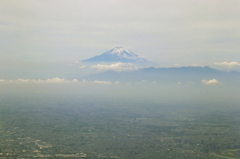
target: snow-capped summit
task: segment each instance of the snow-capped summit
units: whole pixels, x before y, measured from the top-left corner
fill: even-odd
[[[104,53],[104,54],[108,55],[107,54],[111,55],[115,55],[119,57],[122,57],[130,59],[137,59],[139,58],[138,55],[135,54],[125,48],[121,47],[116,47],[112,49]]]
[[[116,47],[111,50],[107,52],[110,52],[110,54],[113,54],[125,52],[130,53],[130,51],[125,48],[121,47]]]
[[[142,58],[135,54],[125,48],[121,47],[116,47],[100,55],[95,56],[91,58],[81,61],[84,62],[116,62],[129,62],[133,63],[138,62],[147,62],[148,60],[144,58]]]

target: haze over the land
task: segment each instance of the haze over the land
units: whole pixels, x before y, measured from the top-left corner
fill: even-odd
[[[240,82],[240,0],[91,0],[0,0],[0,158],[60,158],[149,159],[156,159],[160,157],[166,159],[193,159],[240,158],[240,111],[239,106]]]

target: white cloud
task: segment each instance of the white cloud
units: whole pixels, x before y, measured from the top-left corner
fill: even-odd
[[[219,63],[214,63],[215,65],[224,66],[228,68],[231,68],[236,66],[240,66],[240,64],[237,62],[223,62]]]
[[[117,81],[113,83],[118,84],[121,82]]]
[[[177,63],[176,64],[175,62],[174,67],[180,67],[181,65]]]
[[[211,79],[213,80],[202,80],[202,83],[206,85],[215,85],[221,83],[215,79]]]
[[[106,71],[110,70],[119,72],[124,71],[130,71],[138,69],[134,64],[130,63],[123,63],[117,62],[119,63],[116,63],[108,65],[101,64],[93,65],[92,68],[94,68],[98,70],[99,71]]]
[[[78,82],[78,80],[77,79],[73,79],[72,82]]]
[[[82,83],[86,83],[95,84],[117,84],[121,83],[118,81],[114,82],[106,81],[101,81],[97,80],[93,81],[89,81],[83,80]]]
[[[71,80],[67,80],[56,77],[57,78],[50,78],[45,80],[37,79],[39,80],[31,79],[21,79],[21,78],[14,80],[5,80],[1,79],[0,82],[4,82],[19,83],[28,83],[26,82],[35,83],[75,83],[79,81],[76,79]]]
[[[151,84],[149,85],[153,84],[157,84],[157,82],[156,81],[142,80],[134,83],[135,84],[143,84],[141,85],[147,84]],[[128,84],[133,84],[131,82],[127,82],[129,83],[125,83]]]
[[[143,81],[140,81],[140,83],[147,83],[149,81],[145,80],[141,80]]]
[[[67,80],[56,77],[56,78],[49,79],[45,80],[33,80],[33,82],[46,83],[67,83],[78,82],[78,80],[76,79],[71,80]]]
[[[111,84],[111,82],[107,81],[100,81],[96,80],[92,83],[99,84]]]
[[[81,69],[87,67],[85,66],[87,65],[83,65],[78,67]]]
[[[193,63],[188,66],[200,66],[198,64],[194,63]]]

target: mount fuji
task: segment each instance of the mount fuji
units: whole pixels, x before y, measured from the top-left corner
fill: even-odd
[[[133,53],[125,48],[121,47],[116,47],[100,55],[95,56],[91,58],[82,61],[80,62],[87,63],[95,63],[104,62],[109,63],[114,62],[131,63],[144,63],[149,62],[149,60],[145,58],[140,57],[137,55]]]

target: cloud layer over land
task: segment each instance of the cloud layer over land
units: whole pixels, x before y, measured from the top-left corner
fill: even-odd
[[[40,79],[34,80],[36,79],[24,79],[8,80],[0,79],[0,82],[3,83],[5,82],[10,83],[28,83],[45,84],[62,84],[66,83],[64,84],[71,83],[81,83],[98,84],[116,84],[120,83],[118,81],[114,82],[104,81],[97,80],[91,81],[81,80],[83,81],[78,81],[77,79],[69,80],[64,79],[56,77],[57,78],[53,78],[49,79],[51,78],[44,80]]]

